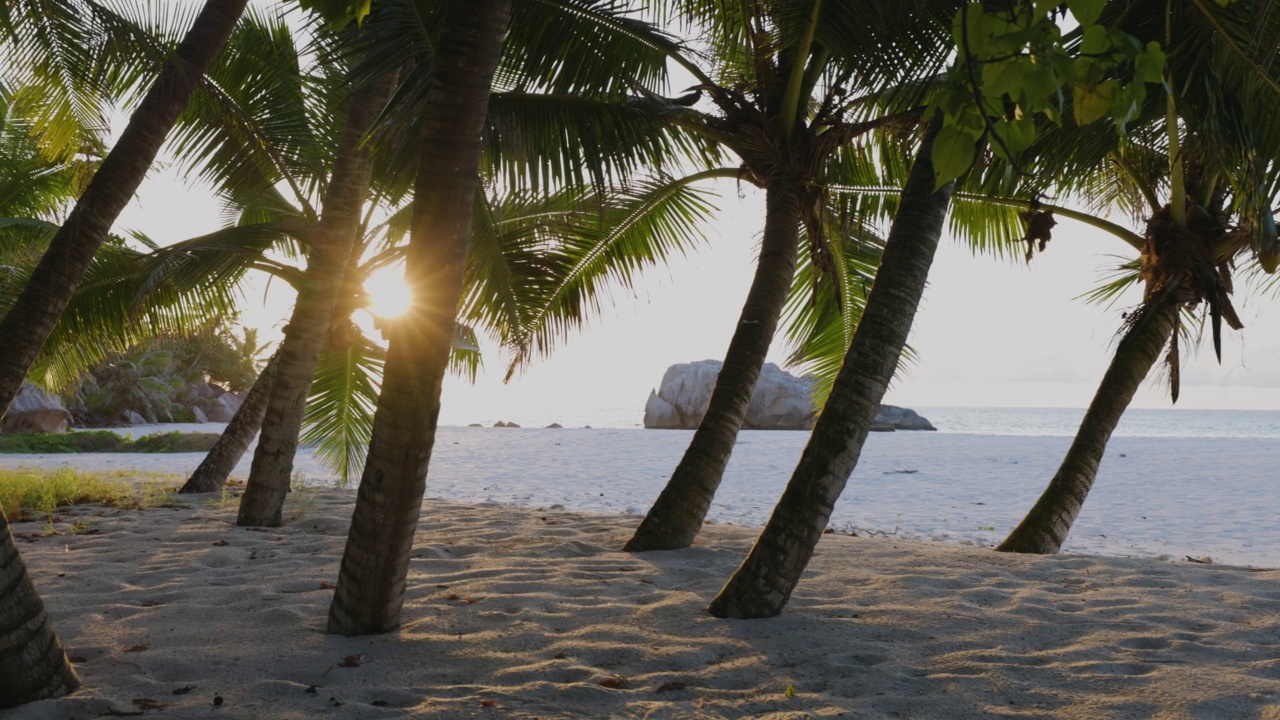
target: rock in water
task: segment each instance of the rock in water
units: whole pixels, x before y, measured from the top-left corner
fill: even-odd
[[[25,382],[0,422],[0,432],[9,433],[32,432],[59,433],[64,432],[68,429],[71,419],[71,413],[64,408],[58,398],[49,394],[34,384]]]
[[[659,388],[651,392],[645,406],[644,427],[663,429],[696,429],[706,409],[722,364],[714,359],[673,365],[665,372]],[[817,410],[812,401],[813,378],[798,377],[784,371],[775,364],[769,363],[764,366],[749,404],[744,429],[810,429],[815,421]],[[904,430],[935,430],[931,423],[911,410],[883,404],[879,411],[872,429],[881,431]]]

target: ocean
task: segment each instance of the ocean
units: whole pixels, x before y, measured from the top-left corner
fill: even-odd
[[[1263,438],[1280,439],[1280,411],[1234,410],[1131,409],[1124,416],[1113,437]],[[922,407],[912,408],[926,418],[942,433],[960,433],[981,435],[1073,437],[1086,410],[1082,408]],[[643,411],[632,407],[620,408],[593,408],[543,417],[533,407],[522,412],[514,409],[509,417],[480,418],[442,417],[442,424],[459,426],[477,422],[489,426],[500,420],[516,421],[526,427],[542,427],[554,421],[566,427],[583,427],[628,429],[641,428]]]
[[[1280,438],[1280,411],[1232,410],[1131,409],[1124,416],[1112,437],[1263,438]],[[1012,436],[1074,436],[1085,411],[1081,408],[1000,408],[928,407],[915,409],[941,432]]]

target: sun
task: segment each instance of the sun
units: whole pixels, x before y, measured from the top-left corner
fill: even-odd
[[[368,309],[370,313],[377,317],[388,318],[399,316],[408,310],[412,301],[412,294],[405,282],[403,266],[398,264],[379,269],[373,273],[363,283],[370,302]]]

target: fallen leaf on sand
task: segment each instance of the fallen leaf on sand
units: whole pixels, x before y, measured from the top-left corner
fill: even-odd
[[[462,600],[461,596],[455,593],[453,594],[448,595],[446,599],[453,601]]]
[[[655,693],[662,693],[676,691],[684,689],[688,686],[686,683],[678,681],[670,681],[663,684],[656,689]]]
[[[231,543],[225,540],[218,540],[211,543],[214,546],[227,546]]]
[[[323,590],[335,589],[335,584],[329,581],[322,581],[318,587]]]
[[[140,644],[138,645],[130,646],[123,649],[123,652],[129,653],[146,651],[150,648],[149,644]]]
[[[498,705],[498,701],[494,700],[484,700],[479,702],[479,706],[484,707],[495,707]]]
[[[623,684],[623,678],[616,676],[611,676],[603,679],[598,682],[599,685],[607,688],[614,689],[620,688]]]
[[[150,698],[135,698],[130,701],[143,710],[162,710],[168,707],[167,703],[162,703]]]
[[[363,654],[354,654],[346,657],[337,665],[340,667],[360,667],[363,659]]]

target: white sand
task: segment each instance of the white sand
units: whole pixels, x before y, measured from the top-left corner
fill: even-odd
[[[783,617],[726,623],[702,611],[746,551],[757,529],[722,523],[762,523],[806,439],[799,433],[744,433],[707,529],[692,550],[631,556],[617,551],[638,520],[619,513],[644,510],[688,441],[688,433],[632,430],[518,430],[447,428],[442,430],[429,482],[429,499],[415,548],[401,632],[351,640],[322,633],[353,502],[353,492],[310,490],[290,497],[285,528],[261,533],[234,527],[234,506],[204,495],[179,498],[180,507],[130,511],[88,506],[61,512],[60,531],[83,519],[94,534],[42,536],[46,523],[15,524],[29,569],[87,686],[69,698],[28,706],[0,718],[79,718],[139,710],[137,699],[167,706],[145,711],[152,717],[305,718],[315,717],[652,718],[825,717],[1280,718],[1280,573],[1222,565],[1223,560],[1275,566],[1280,555],[1273,441],[1116,439],[1070,546],[1077,551],[1169,557],[1009,556],[971,545],[993,542],[1024,512],[1055,468],[1068,439],[901,433],[873,436],[832,525],[895,531],[894,537],[828,535]],[[202,457],[193,455],[0,456],[0,465],[61,465],[187,473]],[[312,480],[328,483],[331,475],[304,451],[297,467]],[[1212,566],[1185,562],[1184,554],[1215,557]],[[340,665],[351,655],[362,655],[357,668]]]
[[[411,563],[402,631],[352,640],[322,633],[354,497],[350,491],[311,491],[290,497],[287,527],[261,532],[234,527],[234,507],[215,507],[210,496],[187,496],[178,507],[130,511],[88,506],[65,511],[61,529],[82,518],[96,534],[49,536],[20,546],[86,687],[69,698],[27,706],[3,718],[85,718],[111,711],[136,711],[142,699],[167,706],[145,715],[169,718],[606,718],[990,718],[1280,718],[1280,572],[1142,559],[1014,556],[941,543],[827,535],[788,609],[780,618],[751,621],[717,621],[702,610],[749,547],[754,530],[712,524],[691,550],[633,556],[618,551],[635,518],[438,501],[428,502]],[[15,524],[17,533],[40,533],[41,523]]]
[[[1275,478],[1280,452],[1275,439],[1113,438],[1094,489],[1064,551],[1072,553],[1173,558],[1210,557],[1217,563],[1280,568],[1280,485]],[[870,436],[857,470],[831,519],[833,528],[887,532],[897,537],[991,546],[1003,538],[1029,509],[1052,476],[1068,446],[1069,438],[898,432]],[[466,502],[495,502],[532,508],[558,504],[575,511],[643,514],[657,496],[690,440],[691,432],[630,429],[513,429],[444,427],[440,430],[428,481],[427,496]],[[806,432],[743,432],[709,517],[719,522],[758,526],[765,523],[807,440]],[[198,465],[204,454],[0,455],[0,466],[60,466],[188,473]],[[295,471],[313,483],[332,484],[335,476],[306,450],[299,453]],[[211,424],[128,429],[135,436],[156,431],[221,429]],[[252,455],[245,455],[235,474],[247,478]]]

